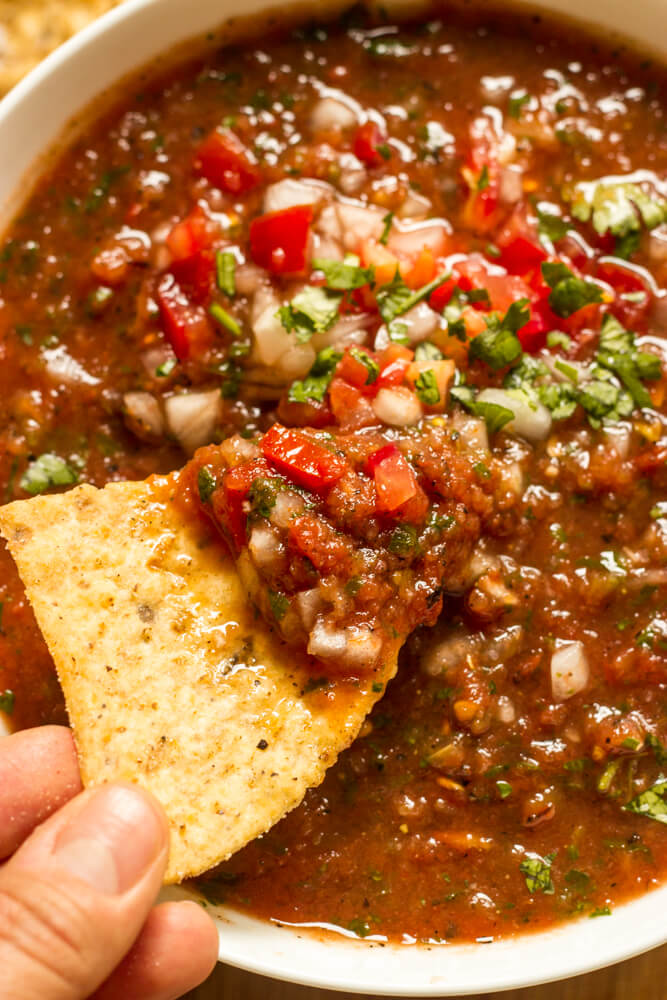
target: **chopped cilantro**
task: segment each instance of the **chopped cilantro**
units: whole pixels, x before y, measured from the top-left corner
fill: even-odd
[[[323,272],[325,276],[328,288],[339,291],[354,290],[373,283],[374,277],[373,268],[365,269],[346,260],[342,262],[340,261],[321,258],[315,258],[313,262],[313,268]]]
[[[479,176],[477,183],[477,191],[481,192],[485,190],[489,187],[490,181],[488,166],[485,163]]]
[[[588,891],[590,887],[590,876],[584,872],[576,869],[572,869],[565,874],[565,881],[569,888],[578,893],[583,893]]]
[[[590,914],[590,918],[595,918],[603,916],[611,915],[611,909],[608,905],[604,905],[593,910]]]
[[[285,616],[289,608],[289,601],[285,594],[275,591],[269,591],[268,596],[269,604],[274,617],[277,621],[281,621]]]
[[[394,218],[394,212],[389,212],[384,216],[383,221],[384,229],[378,241],[383,245],[387,245]]]
[[[378,362],[374,360],[366,350],[360,347],[351,347],[349,352],[350,356],[363,365],[367,372],[365,385],[370,385],[376,382],[379,375],[380,370]]]
[[[508,115],[516,120],[520,119],[523,107],[530,102],[531,98],[529,94],[524,91],[516,91],[511,94],[510,95],[508,103]]]
[[[216,276],[218,289],[230,297],[234,297],[236,293],[236,260],[233,253],[226,251],[218,251],[216,254]]]
[[[282,485],[281,480],[264,477],[257,477],[252,483],[248,495],[248,499],[254,513],[258,516],[268,519],[275,505],[277,494]]]
[[[21,480],[21,488],[31,495],[40,494],[53,487],[72,485],[78,483],[78,475],[67,463],[63,458],[51,453],[45,453],[30,463]]]
[[[356,597],[360,590],[363,582],[359,576],[352,576],[346,583],[344,589],[346,594],[351,597]]]
[[[470,356],[472,360],[482,360],[494,370],[498,370],[510,364],[522,355],[522,348],[516,332],[529,321],[530,315],[528,300],[524,298],[512,303],[505,316],[501,318],[498,313],[492,313],[485,318],[487,329],[472,340],[470,347]]]
[[[157,377],[167,377],[174,370],[178,363],[176,357],[171,357],[156,368],[155,373]]]
[[[15,693],[11,690],[7,689],[3,692],[0,692],[0,710],[6,714],[11,715],[13,711],[15,702]]]
[[[415,390],[418,397],[423,404],[427,406],[435,406],[440,402],[441,397],[435,373],[432,369],[427,369],[420,373],[415,383]]]
[[[336,366],[342,357],[342,353],[332,347],[328,347],[319,352],[309,373],[305,379],[293,382],[288,393],[288,401],[297,403],[322,402],[333,377]]]
[[[213,303],[210,307],[209,312],[211,316],[218,324],[222,328],[227,330],[235,337],[240,337],[242,332],[241,328],[236,319],[221,306],[217,303]]]
[[[531,894],[540,891],[547,895],[553,895],[555,891],[551,874],[551,867],[555,857],[555,853],[542,857],[536,853],[528,852],[526,858],[519,866],[519,870],[525,877],[526,886]]]
[[[561,239],[567,234],[571,227],[562,217],[554,212],[549,211],[546,207],[542,208],[538,205],[537,209],[538,225],[538,232],[541,238],[545,239],[551,242],[555,242]]]
[[[637,407],[652,407],[651,396],[640,380],[660,378],[661,364],[658,356],[648,352],[639,351],[636,346],[634,333],[624,329],[617,319],[609,314],[605,316],[601,330],[599,348],[596,360],[602,366],[615,374],[630,394]]]
[[[380,313],[385,323],[389,324],[397,317],[405,313],[414,306],[426,299],[449,278],[448,274],[441,275],[417,291],[411,291],[405,283],[397,269],[394,279],[389,283],[380,287],[377,292],[377,300]]]
[[[417,532],[414,525],[402,524],[396,527],[393,532],[389,544],[389,550],[393,553],[402,556],[406,556],[413,552],[417,545]]]
[[[208,501],[215,490],[217,486],[216,480],[208,467],[203,466],[198,470],[197,482],[200,499],[204,504]]]
[[[289,332],[295,332],[297,343],[305,343],[317,332],[327,331],[336,321],[339,315],[339,308],[342,297],[341,293],[314,286],[308,286],[295,296],[289,304],[280,308],[277,314],[284,328]]]
[[[512,793],[512,788],[511,784],[504,780],[496,780],[496,787],[499,795],[501,799],[505,799],[509,797]]]
[[[457,386],[450,391],[453,398],[471,412],[485,420],[490,433],[496,433],[513,420],[516,414],[510,409],[500,404],[477,399],[472,389],[467,386]]]
[[[231,361],[223,363],[220,367],[220,372],[223,377],[221,388],[221,393],[224,398],[237,398],[242,379],[242,369]]]
[[[593,282],[574,276],[568,267],[562,263],[546,261],[542,265],[542,275],[552,291],[549,297],[549,304],[556,315],[565,318],[569,317],[586,305],[603,302],[602,288]]]
[[[567,352],[572,346],[572,340],[567,334],[561,331],[555,330],[547,333],[547,345],[550,349],[559,348]]]
[[[423,341],[415,347],[415,362],[442,360],[444,356],[438,347],[430,341]]]

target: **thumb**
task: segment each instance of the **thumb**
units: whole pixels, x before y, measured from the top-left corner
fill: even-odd
[[[160,806],[146,793],[131,785],[111,785],[82,793],[35,831],[0,872],[0,961],[3,1000],[84,1000],[100,986],[127,953],[137,937],[160,888],[167,858],[168,836],[166,820]]]

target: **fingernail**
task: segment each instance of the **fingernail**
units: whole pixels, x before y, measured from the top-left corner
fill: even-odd
[[[118,785],[101,788],[93,793],[86,805],[61,832],[56,842],[53,857],[58,866],[65,869],[70,875],[88,884],[100,892],[109,895],[124,894],[137,883],[164,848],[166,837],[164,825],[149,799],[139,791],[131,787]]]

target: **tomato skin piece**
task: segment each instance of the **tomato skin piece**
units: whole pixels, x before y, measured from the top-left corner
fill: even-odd
[[[377,418],[367,397],[363,396],[359,389],[340,378],[335,377],[329,387],[329,404],[336,422],[343,431],[356,430],[365,426],[370,426],[377,423]]]
[[[179,285],[186,289],[193,301],[202,304],[208,302],[212,295],[214,289],[215,275],[215,258],[211,250],[201,250],[186,258],[174,261],[170,269]]]
[[[197,205],[186,218],[175,224],[167,236],[165,241],[174,261],[184,260],[203,250],[208,249],[213,245],[214,232],[217,228],[216,224],[207,216],[201,206]]]
[[[313,208],[309,205],[303,205],[265,214],[253,220],[250,227],[250,249],[253,262],[276,275],[301,274],[307,270],[310,227],[313,217]]]
[[[364,163],[371,167],[378,166],[384,162],[384,158],[378,149],[386,143],[386,137],[378,125],[372,121],[368,121],[359,127],[355,136],[353,150],[356,157]]]
[[[243,194],[257,187],[262,179],[262,173],[253,156],[231,129],[217,128],[206,138],[197,150],[194,166],[197,173],[204,177],[212,184],[222,190],[234,194]]]
[[[229,537],[239,551],[246,545],[246,514],[243,507],[253,482],[260,477],[266,478],[271,476],[268,464],[261,459],[251,463],[245,463],[229,470],[224,477],[222,487],[213,493],[211,502],[215,519],[226,527]]]
[[[212,345],[215,339],[215,333],[205,313],[189,300],[172,274],[164,275],[158,287],[156,298],[160,309],[163,330],[179,361],[186,361],[205,353]]]
[[[301,432],[287,428],[279,424],[274,424],[264,436],[261,445],[265,458],[294,483],[314,492],[324,491],[335,484],[342,477],[349,467],[346,461],[311,440]]]

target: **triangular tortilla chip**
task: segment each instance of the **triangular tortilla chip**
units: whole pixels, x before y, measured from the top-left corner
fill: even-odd
[[[172,836],[166,882],[177,882],[213,867],[275,824],[302,799],[307,789],[320,783],[326,770],[353,739],[396,668],[396,654],[377,673],[358,683],[325,684],[317,662],[305,656],[300,660],[256,614],[223,547],[198,520],[188,518],[174,500],[176,476],[139,483],[112,484],[101,490],[85,485],[64,494],[20,501],[0,509],[0,529],[7,540],[57,668],[77,744],[83,781],[87,786],[123,778],[153,791],[168,813]]]

